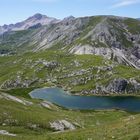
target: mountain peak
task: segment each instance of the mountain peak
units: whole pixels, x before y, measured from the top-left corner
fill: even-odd
[[[47,15],[43,15],[39,13],[36,13],[36,14],[21,22],[15,23],[17,24],[12,24],[8,25],[0,26],[0,34],[2,34],[9,31],[16,31],[29,29],[33,27],[39,27],[45,25],[47,25],[59,22],[60,21],[55,18],[46,16]]]
[[[75,19],[75,17],[71,15],[72,16],[69,16],[63,19],[66,20],[71,20]]]
[[[39,14],[41,13],[37,13],[35,14],[27,19],[27,20],[31,19],[35,19],[40,20],[43,18],[47,18],[47,16],[45,15]]]

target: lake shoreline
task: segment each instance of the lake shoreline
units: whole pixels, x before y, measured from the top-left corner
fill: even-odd
[[[46,88],[42,88],[31,91],[29,94],[31,98],[38,99],[46,100],[56,105],[67,109],[74,110],[108,110],[112,109],[117,110],[123,110],[127,112],[140,112],[140,98],[135,96],[96,96],[82,96],[69,94],[70,92],[65,91],[61,88],[54,87],[52,88],[44,87]]]
[[[63,89],[66,93],[66,94],[74,96],[89,96],[93,97],[91,96],[100,97],[140,97],[140,93],[138,94],[125,94],[127,93],[122,94],[124,93],[120,94],[116,93],[104,94],[84,94],[76,93],[76,91],[72,91],[68,90],[63,87],[53,86],[49,87],[33,87],[25,88],[26,89],[33,88],[35,90],[40,89],[55,88],[59,88]],[[21,88],[10,88],[6,89],[0,89],[1,93],[2,92],[9,90],[17,89],[21,89]],[[23,87],[22,90],[23,89],[24,89]]]
[[[128,94],[124,93],[118,94],[120,93],[115,93],[101,94],[84,94],[76,93],[76,91],[71,91],[66,89],[62,87],[52,86],[54,87],[46,87],[49,88],[60,88],[64,90],[65,91],[67,91],[65,92],[69,94],[67,95],[71,94],[69,95],[76,96],[92,96],[90,97],[94,96],[99,97],[97,96],[101,97],[99,96],[104,97],[124,97],[122,96],[127,97],[140,97],[140,93],[138,94]]]

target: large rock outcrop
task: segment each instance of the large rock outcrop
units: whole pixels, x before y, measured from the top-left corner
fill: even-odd
[[[106,90],[111,93],[115,93],[113,92],[118,93],[125,92],[126,88],[128,84],[127,80],[123,79],[117,79],[113,80],[107,87]]]
[[[76,129],[74,125],[71,123],[65,120],[57,120],[59,121],[50,122],[50,128],[55,131],[61,131],[68,130],[72,130]]]
[[[122,79],[114,79],[114,80],[110,82],[108,86],[105,88],[108,93],[128,93],[132,94],[135,93],[140,92],[140,83],[139,83],[134,79],[128,79],[130,80]]]

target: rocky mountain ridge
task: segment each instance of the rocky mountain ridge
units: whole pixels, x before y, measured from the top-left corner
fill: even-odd
[[[32,28],[38,28],[42,26],[43,25],[47,25],[59,22],[59,20],[55,18],[49,17],[48,16],[37,13],[38,14],[36,14],[21,22],[19,22],[15,24],[6,25],[6,24],[2,26],[0,26],[0,34],[2,34],[6,32],[14,31],[18,31],[25,30]]]
[[[99,55],[109,59],[112,59],[122,64],[123,63],[130,66],[140,69],[140,22],[136,19],[120,17],[112,16],[97,16],[89,17],[75,18],[71,16],[59,22],[55,20],[55,23],[51,24],[47,26],[43,26],[36,28],[31,28],[27,30],[21,31],[13,31],[8,33],[4,33],[4,34],[0,36],[0,52],[5,53],[8,49],[16,51],[23,51],[21,52],[32,51],[37,52],[41,50],[53,49],[56,50],[60,49],[66,52],[79,55],[80,54],[88,54]],[[28,20],[33,19],[29,18]],[[38,15],[37,16],[39,19]]]

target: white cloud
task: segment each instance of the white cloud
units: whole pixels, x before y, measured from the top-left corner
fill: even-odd
[[[135,4],[140,3],[140,0],[118,0],[118,2],[116,2],[113,6],[112,4],[112,8],[117,8],[126,6],[130,5],[134,5]]]

